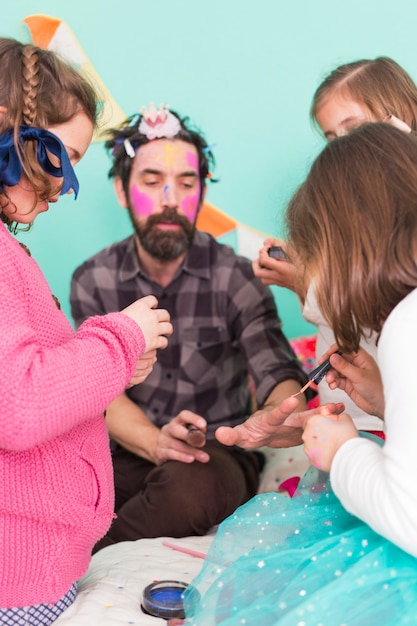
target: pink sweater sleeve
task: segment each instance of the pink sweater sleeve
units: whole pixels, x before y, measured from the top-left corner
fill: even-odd
[[[10,300],[10,290],[5,299],[4,285],[0,285],[0,313],[2,328],[0,335],[0,353],[2,357],[2,374],[0,378],[0,447],[9,450],[24,450],[59,436],[80,423],[102,413],[108,404],[124,390],[134,372],[137,359],[144,353],[145,343],[142,332],[132,320],[120,312],[89,318],[75,334],[64,315],[52,304],[51,311],[44,311],[43,319],[34,327],[24,302],[20,302],[20,308]]]

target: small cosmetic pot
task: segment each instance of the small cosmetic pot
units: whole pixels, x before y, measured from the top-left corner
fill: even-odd
[[[199,601],[200,595],[197,589],[188,583],[172,580],[162,580],[149,584],[144,588],[142,596],[141,607],[144,612],[153,616],[168,620],[172,618],[178,618],[182,619],[185,617],[184,606],[186,600],[189,616],[193,605]]]

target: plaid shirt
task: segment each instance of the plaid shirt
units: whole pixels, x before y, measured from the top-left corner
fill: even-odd
[[[164,288],[149,280],[140,266],[133,235],[108,247],[85,262],[74,273],[71,285],[72,315],[77,326],[89,316],[121,310],[138,298],[151,294],[157,297],[160,307],[169,310],[174,330],[167,348],[158,352],[158,359],[152,372],[144,382],[127,390],[127,394],[158,427],[168,422],[182,410],[187,409],[204,417],[208,424],[208,435],[212,436],[219,425],[235,425],[245,420],[251,413],[251,395],[248,383],[248,372],[252,375],[255,384],[257,402],[260,407],[277,384],[288,379],[294,379],[304,384],[307,378],[282,331],[273,295],[253,273],[250,261],[235,254],[231,247],[220,244],[210,235],[197,231],[187,257],[170,284]]]

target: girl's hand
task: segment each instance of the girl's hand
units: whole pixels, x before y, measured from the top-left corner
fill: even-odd
[[[142,355],[143,356],[137,361],[135,373],[130,381],[129,380],[128,388],[143,382],[151,372],[155,363],[157,359],[156,354],[156,350],[152,350]]]
[[[325,407],[320,407],[320,414],[311,415],[305,420],[302,438],[304,443],[304,449],[312,465],[318,469],[329,472],[335,455],[339,448],[348,440],[359,436],[356,428],[351,418],[346,414],[337,415],[333,414]]]
[[[253,271],[256,277],[260,278],[265,285],[275,285],[287,288],[293,291],[303,300],[305,296],[304,279],[304,268],[299,264],[297,255],[293,249],[285,242],[272,239],[266,239],[257,259],[252,262]],[[271,258],[268,253],[268,249],[274,245],[279,245],[291,260]]]
[[[331,354],[330,361],[332,368],[326,375],[326,381],[331,389],[339,388],[346,392],[359,408],[372,415],[375,415],[383,419],[385,406],[384,401],[383,387],[380,372],[377,363],[368,352],[362,348],[356,353],[339,355],[332,353],[338,346],[331,346],[326,354]]]
[[[167,336],[171,335],[173,331],[169,313],[164,309],[157,309],[158,301],[154,296],[151,295],[138,299],[121,312],[134,320],[140,328],[143,334],[146,345],[146,352],[157,349],[165,348],[168,344]]]

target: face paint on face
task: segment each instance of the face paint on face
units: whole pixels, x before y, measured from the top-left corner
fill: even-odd
[[[168,192],[169,186],[167,185],[165,185],[163,189],[164,197],[164,202],[167,203],[168,201]]]
[[[183,148],[182,146],[172,142],[167,142],[164,147],[163,160],[162,158],[163,164],[167,167],[172,167],[177,160],[181,160],[183,157]],[[189,151],[187,151],[185,156],[186,162],[198,172],[199,168],[198,159],[196,155]],[[155,160],[160,160],[158,155]]]
[[[189,196],[182,201],[181,206],[182,209],[187,218],[193,223],[195,219],[197,214],[200,198],[201,189],[200,184],[198,180],[196,192],[192,195]],[[199,172],[199,168],[198,159],[197,155],[187,150],[186,155],[186,161],[189,166]]]
[[[186,160],[188,164],[198,172],[199,171],[199,167],[197,155],[187,150],[186,155]]]
[[[188,220],[193,223],[196,217],[198,209],[200,197],[200,185],[198,184],[196,193],[187,197],[182,200],[181,204],[181,208]]]
[[[154,206],[154,201],[146,193],[142,192],[138,189],[136,185],[132,185],[130,190],[132,203],[134,209],[136,213],[139,217],[149,217],[152,213]]]
[[[129,189],[129,195],[132,214],[139,219],[143,220],[160,213],[166,208],[175,209],[193,225],[195,221],[201,201],[201,182],[199,178],[198,156],[195,148],[186,142],[178,141],[158,140],[144,145],[137,154],[135,164],[132,170]]]
[[[176,146],[175,146],[170,143],[166,143],[164,147],[164,163],[167,167],[171,167],[174,165],[176,158],[175,151],[176,153]]]

